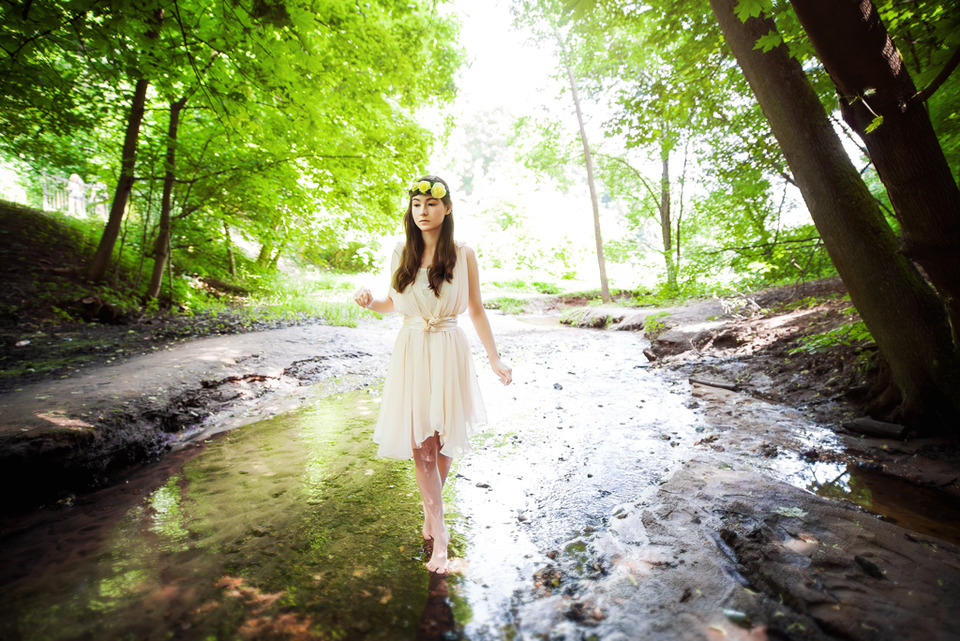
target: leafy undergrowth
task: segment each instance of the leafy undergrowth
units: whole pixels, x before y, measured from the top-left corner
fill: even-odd
[[[173,283],[165,282],[160,299],[143,302],[145,268],[129,256],[121,257],[105,282],[94,284],[85,279],[86,264],[94,252],[102,224],[0,201],[0,392],[15,389],[25,383],[55,377],[66,377],[94,363],[109,363],[118,359],[163,348],[176,341],[194,337],[245,332],[308,323],[354,326],[375,314],[352,303],[353,284],[349,277],[327,272],[306,273],[293,277],[257,267],[239,257],[245,278],[233,278],[211,266],[202,252],[179,255]]]

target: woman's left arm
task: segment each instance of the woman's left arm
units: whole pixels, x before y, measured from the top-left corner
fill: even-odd
[[[498,352],[493,334],[482,302],[479,281],[479,271],[475,252],[469,247],[464,247],[464,251],[467,261],[467,267],[469,288],[468,312],[477,333],[487,353],[492,368],[504,385],[509,385],[512,380],[512,369],[504,363]]]

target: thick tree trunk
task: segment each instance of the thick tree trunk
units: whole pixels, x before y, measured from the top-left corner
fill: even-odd
[[[599,206],[595,183],[593,161],[585,128],[579,97],[578,88],[572,68],[568,66],[567,70],[578,122],[581,139],[584,151],[584,157],[587,170],[587,177],[593,213],[595,238],[601,285],[601,294],[603,302],[611,302],[612,299],[609,290],[605,266],[605,262],[599,215]]]
[[[128,118],[122,152],[121,170],[112,202],[108,220],[87,272],[87,279],[96,282],[102,280],[110,266],[114,247],[118,238],[127,204],[135,179],[134,173],[140,128],[145,109],[146,94],[149,82],[146,78],[139,78],[136,84],[131,101],[131,108]]]
[[[662,241],[666,266],[668,288],[672,291],[677,291],[677,275],[672,252],[672,225],[670,207],[670,185],[669,162],[670,153],[665,132],[661,140],[661,154],[662,166],[660,203],[659,207]]]
[[[950,337],[946,316],[937,296],[898,249],[896,238],[846,153],[800,64],[790,56],[785,45],[765,53],[754,47],[758,39],[776,28],[772,20],[757,17],[743,22],[733,12],[738,0],[709,0],[715,16],[778,141],[826,247],[854,303],[888,363],[893,381],[900,390],[901,402],[894,419],[903,420],[919,428],[932,428],[925,420],[936,419],[943,428],[957,430],[956,416],[960,415],[960,365]]]
[[[952,323],[955,343],[960,346],[960,194],[922,101],[915,99],[917,90],[897,49],[892,42],[871,0],[791,0],[797,16],[836,86],[844,118],[863,140],[887,192],[901,226],[903,253],[921,265],[943,298]],[[868,132],[874,121],[880,125]]]
[[[176,149],[180,115],[186,102],[186,98],[171,103],[168,129],[164,179],[158,230],[154,245],[154,264],[150,282],[147,289],[147,297],[158,298],[162,286],[163,274],[168,261],[171,236],[171,221],[172,193],[175,182],[175,171]]]

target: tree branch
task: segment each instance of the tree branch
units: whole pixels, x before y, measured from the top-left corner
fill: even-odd
[[[816,241],[814,245],[819,245],[821,241],[820,236],[800,239],[790,239],[769,243],[762,243],[740,247],[725,247],[715,250],[703,252],[706,255],[714,255],[723,253],[729,251],[733,251],[739,253],[757,249],[762,249],[770,247],[774,247],[780,245],[811,242]]]
[[[960,63],[960,47],[959,45],[944,67],[932,82],[924,89],[918,92],[908,100],[910,103],[927,101],[933,94],[947,79],[957,67]]]

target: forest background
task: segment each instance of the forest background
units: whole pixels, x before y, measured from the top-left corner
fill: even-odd
[[[840,274],[859,313],[840,336],[875,339],[886,360],[875,409],[891,419],[948,425],[959,410],[958,301],[960,198],[957,194],[960,142],[957,16],[948,1],[814,3],[761,0],[523,1],[485,4],[418,2],[159,0],[151,2],[79,0],[1,5],[0,153],[9,181],[0,196],[42,209],[53,177],[81,176],[92,203],[61,217],[86,245],[89,259],[78,272],[51,277],[31,300],[52,324],[81,320],[85,299],[119,319],[148,313],[315,317],[352,325],[364,312],[348,303],[355,284],[383,281],[384,258],[399,230],[405,184],[427,169],[451,179],[458,228],[480,256],[491,304],[509,309],[528,294],[584,290],[598,301],[649,304],[686,297],[719,295]],[[872,72],[844,67],[851,60],[877,61]],[[884,37],[875,43],[860,31],[877,23]],[[6,304],[0,315],[13,323],[21,306]]]

